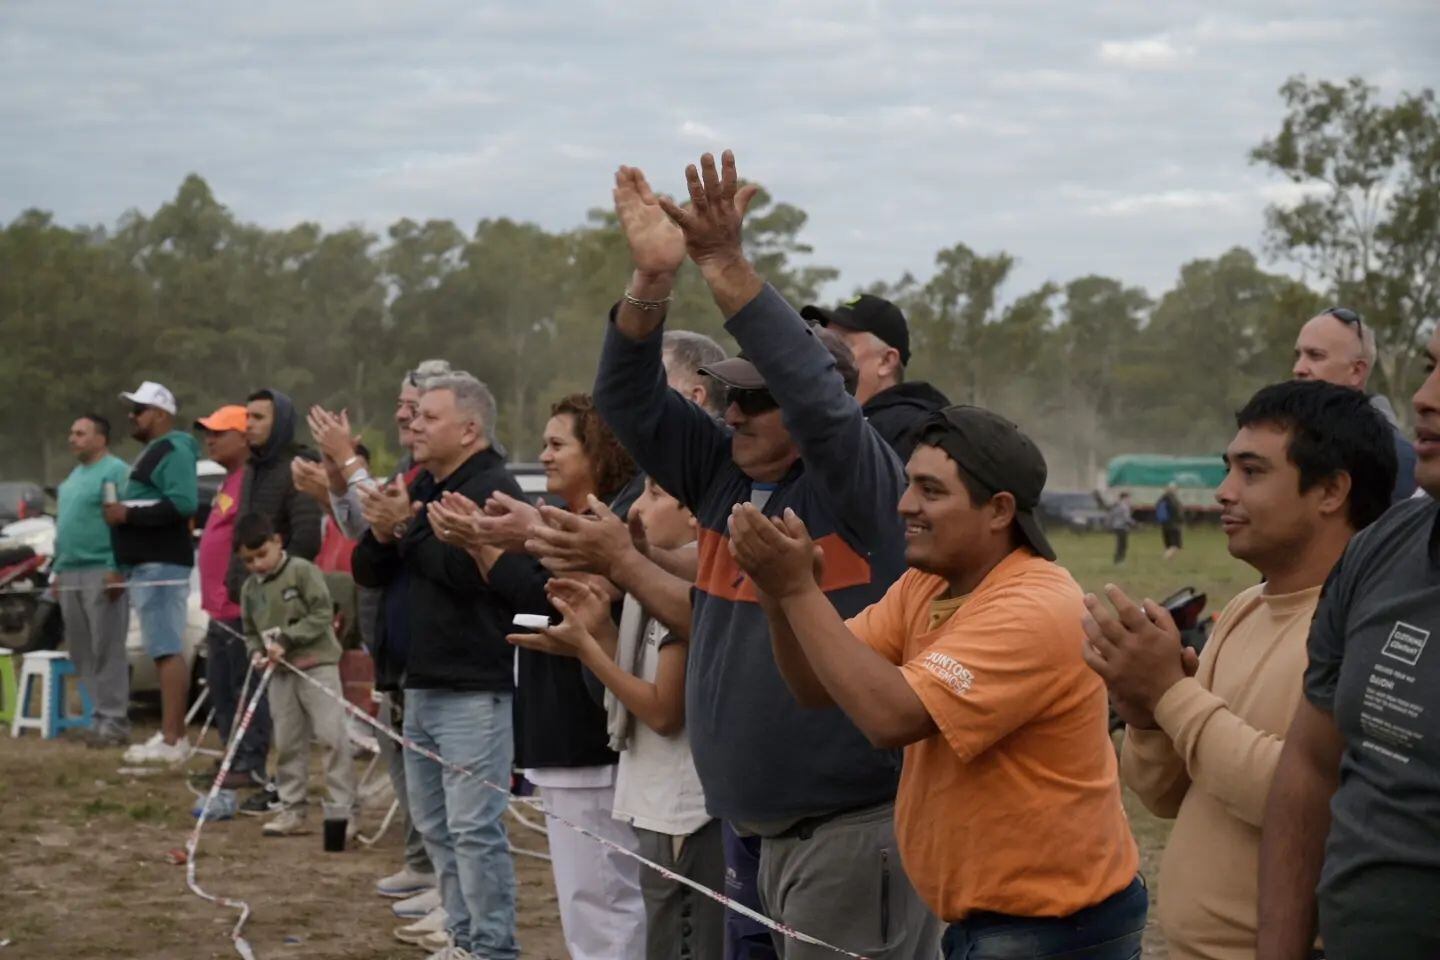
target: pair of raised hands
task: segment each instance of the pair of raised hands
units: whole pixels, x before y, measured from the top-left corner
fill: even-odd
[[[641,169],[622,165],[616,173],[613,194],[616,213],[629,246],[635,270],[648,277],[669,278],[679,269],[687,254],[703,269],[743,258],[741,242],[743,218],[759,187],[739,183],[732,151],[724,151],[718,171],[712,154],[703,154],[699,166],[689,165],[685,172],[689,201],[680,206],[670,197],[655,193]]]
[[[1166,608],[1148,599],[1137,605],[1117,586],[1111,584],[1104,587],[1111,607],[1094,594],[1087,594],[1084,601],[1087,613],[1081,618],[1086,638],[1082,646],[1082,655],[1087,665],[1105,681],[1117,715],[1130,726],[1143,729],[1155,727],[1154,711],[1159,701],[1170,688],[1198,671],[1198,656],[1193,649],[1183,646],[1180,632]]]

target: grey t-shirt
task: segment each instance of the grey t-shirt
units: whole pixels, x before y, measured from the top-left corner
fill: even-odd
[[[1318,895],[1321,933],[1329,958],[1384,957],[1388,960],[1430,960],[1440,956],[1440,504],[1427,498],[1398,504],[1353,540],[1326,583],[1311,631],[1304,693],[1314,705],[1332,714],[1344,739],[1339,788],[1332,802],[1332,823]]]

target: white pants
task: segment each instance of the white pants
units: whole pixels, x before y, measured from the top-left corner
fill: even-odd
[[[551,822],[547,829],[563,932],[571,960],[644,960],[646,937],[645,909],[639,881],[639,864],[560,824]],[[605,787],[542,787],[538,789],[547,810],[637,853],[638,841],[631,826],[612,817],[614,787]]]

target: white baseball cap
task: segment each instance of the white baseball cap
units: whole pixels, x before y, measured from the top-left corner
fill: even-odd
[[[134,392],[121,392],[121,397],[134,403],[159,408],[174,416],[178,411],[178,406],[172,391],[157,382],[145,381]]]

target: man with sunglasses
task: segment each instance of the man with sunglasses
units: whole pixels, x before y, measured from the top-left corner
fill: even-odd
[[[1302,380],[1315,379],[1365,392],[1376,359],[1376,343],[1373,330],[1365,325],[1362,316],[1352,309],[1336,306],[1328,308],[1305,323],[1298,334],[1294,350],[1293,377]],[[1371,396],[1371,403],[1390,425],[1399,469],[1391,503],[1409,499],[1416,491],[1416,454],[1413,446],[1402,434],[1395,411],[1386,396],[1376,394]]]
[[[755,188],[738,186],[733,158],[727,152],[720,171],[709,154],[686,171],[691,204],[683,209],[652,192],[641,171],[623,166],[616,174],[615,203],[634,264],[629,288],[611,315],[593,396],[606,421],[647,474],[691,510],[699,525],[699,568],[693,596],[692,635],[686,678],[686,715],[693,753],[711,814],[760,839],[759,890],[763,912],[793,928],[878,960],[935,958],[940,928],[902,871],[892,823],[900,760],[895,751],[873,747],[842,710],[802,710],[780,677],[755,587],[730,552],[727,522],[734,504],[750,502],[769,517],[791,510],[808,524],[827,553],[819,589],[847,616],[878,600],[904,569],[904,530],[895,510],[903,486],[901,464],[887,443],[866,421],[854,395],[856,375],[850,351],[835,333],[810,326],[760,277],[741,250],[741,222]],[[687,255],[696,262],[744,355],[702,368],[728,390],[723,424],[667,387],[661,361],[663,321],[676,273]],[[828,950],[777,937],[774,949],[786,960],[833,957]]]
[[[146,652],[155,662],[161,697],[161,730],[144,743],[133,746],[124,754],[126,763],[182,763],[190,754],[184,734],[184,717],[190,678],[182,651],[190,578],[195,559],[189,526],[198,504],[197,474],[198,444],[190,433],[175,429],[178,406],[172,391],[160,384],[146,380],[136,391],[120,394],[133,405],[129,416],[133,437],[145,445],[117,502],[104,505],[106,522],[111,526],[116,563],[128,571],[129,593]]]

